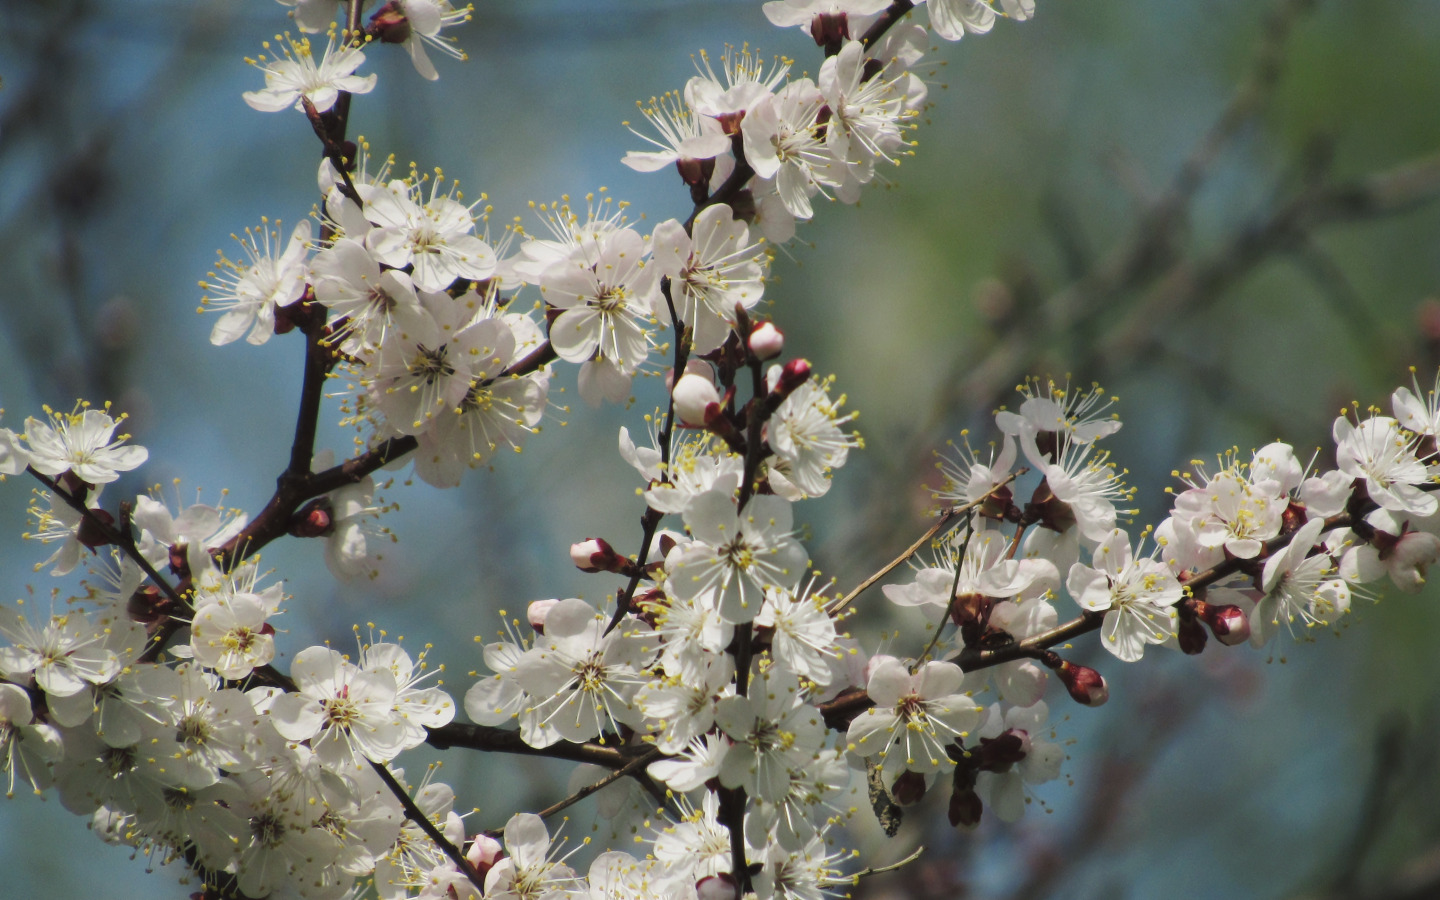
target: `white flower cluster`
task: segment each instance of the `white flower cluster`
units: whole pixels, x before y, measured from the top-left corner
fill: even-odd
[[[862,782],[883,822],[945,782],[952,824],[975,825],[986,806],[1005,821],[1022,815],[1032,786],[1058,777],[1063,754],[1048,721],[1050,672],[1074,701],[1096,706],[1109,696],[1102,676],[1051,649],[1090,630],[1117,659],[1135,662],[1156,645],[1198,654],[1208,642],[1267,644],[1283,626],[1330,626],[1381,577],[1415,591],[1440,553],[1440,401],[1416,387],[1393,394],[1393,415],[1342,416],[1334,425],[1336,471],[1311,472],[1281,442],[1186,473],[1169,518],[1132,540],[1133,492],[1100,443],[1122,426],[1104,392],[1030,381],[1016,410],[999,410],[991,452],[944,457],[932,560],[883,590],[889,601],[927,619],[924,639],[899,635],[873,656],[842,629],[849,598],[818,582],[796,533],[794,503],[823,495],[860,440],[841,396],[803,360],[783,361],[784,335],[753,315],[765,293],[766,241],[787,241],[818,195],[853,203],[881,164],[911,152],[907,132],[926,95],[914,68],[930,33],[883,0],[776,0],[764,6],[772,23],[804,28],[827,53],[814,81],[737,51],[642,110],[660,137],[624,162],[644,172],[675,166],[695,200],[695,215],[640,231],[607,199],[536,206],[543,238],[516,227],[492,243],[483,210],[441,174],[368,172],[365,146],[345,145],[341,97],[370,91],[375,76],[357,76],[366,40],[404,45],[422,76],[435,78],[425,47],[462,56],[442,30],[469,17],[445,0],[390,0],[373,13],[364,35],[337,35],[335,0],[290,0],[299,29],[331,35],[319,63],[303,38],[260,65],[267,87],[244,97],[257,110],[302,109],[325,145],[319,213],[284,236],[277,222],[246,233],[243,262],[222,258],[203,303],[220,311],[212,343],[304,334],[316,409],[324,375],[339,366],[352,376],[347,419],[366,430],[366,452],[336,467],[321,453],[287,470],[276,500],[256,517],[198,503],[176,512],[152,495],[105,510],[100,491],[148,456],[114,435],[119,420],[85,406],[0,433],[0,476],[30,471],[43,482],[29,538],[61,545],[42,565],[59,578],[83,566],[90,578],[59,609],[0,608],[0,763],[13,786],[56,787],[66,808],[91,818],[97,832],[163,861],[185,859],[218,896],[419,899],[818,898],[852,881],[842,835]],[[611,611],[579,599],[539,600],[482,652],[490,672],[464,694],[471,726],[456,726],[454,701],[398,643],[361,643],[353,659],[325,645],[303,648],[279,672],[274,622],[287,598],[251,554],[276,536],[327,537],[326,561],[340,578],[374,569],[377,506],[371,472],[410,453],[424,482],[448,487],[540,428],[554,360],[575,364],[585,399],[621,401],[660,346],[671,351],[670,408],[652,421],[648,443],[620,428],[619,453],[641,476],[645,532],[633,557],[594,537],[574,543],[570,558],[583,571],[625,579]],[[497,835],[467,832],[452,790],[429,773],[413,787],[391,763],[421,743],[466,744],[482,748],[602,762],[612,769],[599,801],[614,838],[580,875],[540,815],[517,812]],[[931,30],[950,40],[1033,14],[1030,1],[929,0]],[[587,763],[575,799],[603,786]],[[1061,625],[1065,595],[1079,616]]]

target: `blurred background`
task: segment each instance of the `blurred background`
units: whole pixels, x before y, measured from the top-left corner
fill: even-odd
[[[1139,493],[1140,524],[1162,516],[1172,469],[1284,437],[1307,459],[1344,403],[1384,404],[1414,364],[1428,389],[1440,353],[1440,5],[1427,1],[1040,0],[1037,19],[939,48],[920,70],[932,89],[916,155],[867,192],[858,209],[822,205],[795,245],[779,249],[766,299],[792,353],[837,376],[866,440],[826,497],[797,508],[816,566],[848,589],[923,531],[934,451],[967,427],[983,445],[990,413],[1027,373],[1105,384],[1126,424],[1110,444]],[[286,26],[285,8],[271,2],[8,0],[0,42],[0,395],[11,428],[45,404],[114,400],[152,456],[142,474],[106,492],[112,501],[161,483],[170,499],[260,509],[285,463],[302,359],[295,339],[212,348],[196,287],[232,234],[267,217],[294,224],[314,204],[318,144],[300,114],[256,114],[239,97],[263,81],[243,60]],[[927,844],[923,861],[861,882],[856,896],[894,898],[1391,898],[1440,896],[1436,646],[1440,596],[1392,593],[1308,644],[1281,638],[1266,652],[1212,646],[1198,658],[1155,652],[1128,668],[1082,644],[1072,658],[1099,666],[1111,684],[1111,703],[1094,711],[1051,696],[1059,738],[1071,741],[1063,780],[1039,789],[1023,823],[958,834],[945,824],[942,790],[891,839],[859,829],[864,862],[880,866]],[[814,74],[820,55],[802,34],[774,30],[751,0],[477,0],[474,21],[455,32],[470,61],[437,60],[440,82],[423,82],[398,47],[374,48],[366,64],[380,85],[355,101],[350,127],[380,155],[445,169],[473,198],[485,191],[501,224],[537,202],[606,188],[652,222],[689,213],[685,190],[668,171],[644,177],[620,165],[636,101],[685,84],[695,52],[746,42]],[[601,535],[628,553],[639,538],[636,477],[615,452],[619,424],[635,430],[663,396],[659,378],[640,381],[630,409],[584,407],[566,368],[546,430],[520,454],[442,494],[396,473],[388,525],[400,536],[378,581],[338,586],[324,570],[319,542],[279,542],[263,554],[292,594],[280,643],[287,654],[321,639],[353,647],[352,625],[372,622],[416,651],[429,642],[457,699],[482,663],[472,635],[494,639],[499,612],[548,596],[602,600],[620,585],[574,571],[565,552],[572,540]],[[104,847],[56,802],[24,796],[0,806],[0,895],[183,898],[177,867],[149,875],[128,848]],[[439,777],[455,785],[471,829],[500,827],[511,812],[557,800],[572,767],[448,751]],[[33,567],[50,550],[20,540],[31,485],[19,477],[0,487],[4,600],[52,587]],[[919,627],[888,613],[878,592],[863,598],[853,634]],[[582,803],[566,833],[585,835],[596,813]],[[352,436],[332,427],[320,443],[346,454]]]

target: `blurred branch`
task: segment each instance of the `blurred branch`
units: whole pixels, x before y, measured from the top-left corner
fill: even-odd
[[[1078,357],[1065,360],[1069,367],[1082,371],[1102,370],[1112,360],[1143,358],[1183,317],[1196,315],[1214,305],[1224,292],[1270,259],[1292,253],[1311,270],[1319,263],[1311,252],[1315,232],[1328,226],[1366,222],[1406,212],[1440,197],[1440,154],[1417,158],[1397,167],[1341,182],[1326,179],[1323,165],[1296,189],[1282,193],[1240,227],[1211,256],[1197,257],[1185,250],[1191,206],[1224,149],[1270,99],[1283,71],[1287,45],[1296,25],[1314,6],[1313,0],[1280,0],[1267,18],[1265,31],[1248,73],[1216,120],[1194,146],[1165,191],[1147,204],[1128,237],[1103,256],[1099,264],[1076,277],[1083,237],[1067,235],[1060,244],[1071,281],[1028,305],[1029,314],[1012,316],[987,355],[958,372],[951,395],[940,398],[937,409],[986,409],[1057,346],[1071,345],[1076,333],[1097,335],[1088,347],[1076,342]],[[1054,200],[1047,203],[1052,231],[1066,228],[1062,207]],[[1017,297],[1031,278],[1027,269],[1023,277],[1006,279]]]

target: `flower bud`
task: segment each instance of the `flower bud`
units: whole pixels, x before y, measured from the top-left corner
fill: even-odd
[[[771,371],[778,371],[778,375],[774,376],[770,388],[771,393],[778,399],[782,399],[810,379],[812,369],[808,361],[803,359],[796,359],[786,363],[781,367],[773,367]]]
[[[1056,672],[1072,698],[1081,705],[1092,706],[1103,705],[1108,699],[1108,689],[1103,678],[1097,670],[1063,661]]]
[[[617,572],[627,561],[620,557],[604,539],[592,538],[573,544],[570,549],[570,558],[577,568],[587,573],[608,572]]]
[[[552,608],[557,605],[560,601],[556,599],[533,601],[527,608],[527,618],[529,623],[536,632],[543,635],[546,617]]]
[[[329,500],[322,497],[306,505],[292,517],[288,531],[291,536],[310,538],[325,536],[333,530],[333,509]]]
[[[1250,625],[1247,617],[1240,607],[1233,605],[1218,605],[1199,602],[1196,605],[1196,614],[1208,625],[1218,641],[1227,646],[1234,646],[1248,641],[1250,634]]]
[[[784,342],[783,334],[770,322],[765,322],[753,327],[748,340],[748,348],[754,357],[762,361],[769,360],[779,356],[783,352]]]
[[[713,383],[706,377],[691,373],[681,376],[671,393],[677,413],[684,424],[694,427],[706,427],[708,417],[719,412],[720,396]]]
[[[478,834],[472,841],[465,854],[466,858],[476,870],[482,879],[501,857],[502,853],[502,844],[492,837],[484,834]]]
[[[721,872],[701,879],[695,884],[698,900],[738,900],[740,894],[735,880],[729,872]]]

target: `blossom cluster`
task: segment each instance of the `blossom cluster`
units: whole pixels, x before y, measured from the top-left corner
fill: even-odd
[[[947,787],[952,824],[1021,817],[1033,786],[1059,777],[1064,755],[1049,713],[1052,701],[1099,705],[1109,696],[1103,676],[1052,649],[1091,630],[1118,661],[1138,662],[1151,646],[1199,654],[1209,642],[1262,645],[1336,622],[1381,579],[1415,592],[1440,554],[1440,401],[1414,384],[1392,395],[1392,416],[1355,409],[1333,424],[1335,469],[1322,471],[1279,442],[1184,472],[1167,518],[1134,532],[1135,492],[1101,443],[1121,428],[1113,397],[1041,379],[1024,384],[1017,408],[996,411],[994,441],[942,457],[927,559],[882,588],[886,599],[925,626],[879,646],[846,632],[851,595],[819,579],[800,540],[795,504],[824,495],[861,440],[833,380],[786,356],[783,332],[762,316],[770,244],[788,241],[820,196],[853,203],[881,166],[907,154],[926,85],[914,73],[931,33],[952,40],[1034,14],[1030,0],[929,0],[929,29],[900,19],[912,4],[867,0],[771,0],[769,20],[805,30],[826,53],[815,79],[790,77],[791,64],[733,51],[642,111],[658,137],[623,161],[641,172],[675,167],[696,208],[644,231],[606,196],[534,206],[534,223],[489,233],[490,211],[441,173],[371,164],[366,144],[345,141],[345,98],[371,90],[376,78],[356,75],[372,42],[405,45],[421,76],[436,77],[426,46],[462,56],[444,30],[469,16],[444,0],[392,0],[373,12],[362,36],[339,30],[334,0],[291,0],[300,32],[330,35],[319,63],[306,38],[286,39],[279,58],[256,59],[267,85],[244,99],[262,112],[300,108],[325,144],[316,214],[287,232],[268,218],[202,284],[217,346],[295,333],[306,339],[308,400],[318,409],[325,375],[345,376],[343,421],[360,430],[362,451],[336,467],[323,451],[286,471],[275,500],[258,514],[197,503],[175,511],[154,492],[117,504],[101,490],[147,461],[148,451],[114,434],[121,420],[85,405],[0,431],[0,474],[38,478],[31,539],[58,546],[38,568],[84,578],[42,611],[33,601],[0,608],[0,758],[10,788],[50,789],[106,838],[196,869],[213,897],[440,898],[811,898],[840,891],[856,877],[845,829],[863,792],[882,821]],[[278,535],[326,539],[325,560],[341,579],[373,571],[382,537],[373,471],[411,460],[421,481],[447,488],[539,431],[557,364],[573,364],[587,402],[625,402],[637,374],[663,374],[669,397],[641,435],[619,428],[617,453],[637,474],[645,511],[640,541],[578,538],[569,560],[614,591],[601,605],[575,598],[535,600],[482,650],[487,670],[462,694],[468,727],[426,660],[385,639],[358,642],[353,655],[319,644],[282,659],[274,623],[290,600],[254,554]],[[581,869],[542,813],[516,812],[499,833],[473,832],[433,769],[411,786],[398,758],[425,743],[583,759],[575,800],[598,790],[610,841]]]

